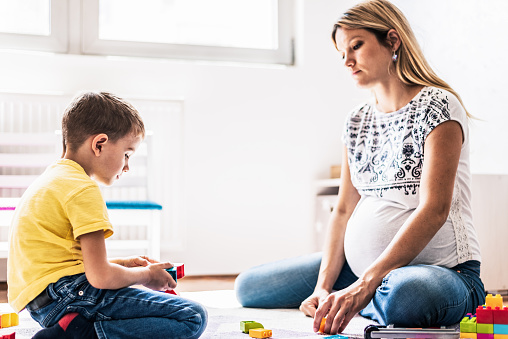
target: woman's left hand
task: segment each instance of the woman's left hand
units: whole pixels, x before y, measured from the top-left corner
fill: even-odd
[[[315,314],[313,327],[315,332],[319,330],[322,318],[326,317],[326,321],[324,329],[324,333],[331,334],[341,333],[353,317],[360,311],[367,306],[374,295],[378,284],[369,284],[364,280],[360,279],[345,289],[332,293],[327,297],[320,304]]]

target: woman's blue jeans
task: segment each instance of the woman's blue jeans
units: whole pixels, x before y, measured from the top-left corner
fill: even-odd
[[[124,288],[116,290],[103,290],[97,289],[90,285],[84,273],[65,277],[48,286],[48,292],[53,301],[48,305],[34,311],[27,305],[27,309],[34,320],[44,327],[53,326],[64,314],[76,312],[93,322],[97,334],[100,339],[155,338],[198,338],[206,328],[207,322],[207,310],[199,304],[181,297],[162,292],[133,288]]]
[[[484,286],[480,278],[480,263],[476,261],[469,261],[450,269],[431,265],[406,266],[392,271],[385,277],[368,306],[359,313],[363,316],[372,319],[383,325],[391,324],[406,327],[422,327],[445,326],[456,324],[468,313],[474,313],[477,306],[484,304],[485,300]],[[311,295],[316,285],[321,261],[322,252],[284,260],[255,267],[240,274],[236,279],[235,288],[238,301],[245,307],[270,308],[295,308],[300,306],[301,302]],[[358,279],[346,262],[333,288],[336,291],[347,287]]]

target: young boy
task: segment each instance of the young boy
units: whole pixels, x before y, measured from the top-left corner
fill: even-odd
[[[64,146],[64,156],[48,168],[27,190],[19,202],[10,231],[10,247],[8,259],[8,301],[17,312],[25,308],[43,328],[33,338],[199,338],[207,325],[207,312],[201,305],[174,295],[157,291],[176,288],[176,283],[165,269],[173,267],[170,262],[160,263],[144,256],[107,260],[105,239],[114,233],[109,221],[106,206],[96,182],[109,186],[129,169],[128,161],[144,137],[144,124],[136,109],[121,99],[108,93],[86,93],[76,98],[65,111],[62,123]],[[129,288],[135,284],[143,285],[151,289]]]

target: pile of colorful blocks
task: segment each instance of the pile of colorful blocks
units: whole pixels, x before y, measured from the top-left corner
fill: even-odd
[[[498,294],[494,296],[490,294],[487,295],[485,305],[478,307],[474,316],[470,314],[466,317],[464,317],[460,324],[460,338],[486,339],[508,339],[508,307],[503,307],[503,298]]]

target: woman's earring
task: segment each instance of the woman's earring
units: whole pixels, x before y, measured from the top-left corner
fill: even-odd
[[[396,51],[393,51],[392,60],[394,62],[396,62],[398,57],[398,55],[394,52]]]

